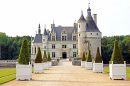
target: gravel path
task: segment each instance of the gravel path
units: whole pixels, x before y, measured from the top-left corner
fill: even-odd
[[[71,65],[72,63],[68,61],[61,61],[58,66],[54,66],[48,70],[44,70],[44,74],[32,74],[32,79],[31,81],[27,81],[23,80],[19,81],[13,80],[9,82],[3,84],[0,86],[130,86],[130,80],[111,80],[109,79],[109,75],[105,73],[101,74],[103,73],[93,73],[93,71],[91,70],[87,70],[84,68],[79,67],[81,66],[73,66]]]

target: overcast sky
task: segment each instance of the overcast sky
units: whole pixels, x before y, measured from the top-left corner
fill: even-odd
[[[73,26],[73,23],[79,19],[81,14],[81,10],[83,10],[84,17],[86,18],[87,14],[88,3],[90,3],[90,6],[92,14],[97,14],[97,25],[103,36],[125,35],[129,35],[130,33],[130,0],[0,0],[0,32],[4,32],[9,36],[16,36],[16,35],[20,36],[27,35],[32,36],[30,35],[35,36],[36,32],[38,29],[38,25],[40,22],[41,26],[41,30],[43,34],[44,29],[44,25],[46,25],[46,29],[50,29],[51,25],[49,24],[53,23],[53,19],[56,26],[60,25],[63,26]]]

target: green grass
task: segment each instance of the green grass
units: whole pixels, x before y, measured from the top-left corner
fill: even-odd
[[[4,69],[0,69],[0,77],[7,76],[12,74],[16,74],[16,68],[2,68]]]
[[[129,79],[130,79],[130,67],[126,67],[126,78]],[[109,73],[109,67],[104,67],[104,72]]]
[[[16,78],[16,68],[2,68],[4,69],[0,69],[0,84],[7,82]],[[32,67],[32,71],[33,73],[33,69]],[[12,74],[13,74],[13,75],[12,76]]]

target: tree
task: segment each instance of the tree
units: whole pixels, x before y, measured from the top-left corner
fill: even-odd
[[[82,61],[85,61],[86,60],[85,56],[85,52],[83,52],[83,56]]]
[[[123,64],[124,62],[124,60],[120,50],[118,46],[118,41],[116,40],[115,39],[113,52],[111,58],[110,62],[111,64],[113,60],[113,64]]]
[[[40,47],[38,47],[38,51],[36,55],[36,57],[34,61],[36,63],[42,63],[42,57]]]
[[[19,64],[29,64],[30,60],[29,48],[28,44],[28,40],[24,38],[23,37],[22,44],[19,56],[18,61]]]
[[[100,54],[99,47],[97,47],[96,55],[94,60],[96,64],[97,63],[102,63],[103,59],[102,61],[102,58]]]
[[[48,52],[48,56],[47,61],[51,61],[50,54],[50,52]]]
[[[46,50],[44,50],[43,61],[43,62],[47,62],[47,59]]]
[[[86,59],[87,62],[92,62],[91,53],[90,49],[89,51]]]

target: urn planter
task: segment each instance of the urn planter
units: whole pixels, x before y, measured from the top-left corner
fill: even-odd
[[[95,62],[94,60],[93,67],[93,72],[99,72],[103,73],[103,60],[102,63],[95,63]]]
[[[48,67],[52,67],[52,62],[50,61],[46,62],[48,63]]]
[[[32,78],[32,67],[30,63],[29,64],[29,65],[20,64],[16,63],[16,80],[22,79],[26,79],[31,80]]]
[[[48,62],[43,62],[43,70],[48,70],[49,69],[48,64]]]
[[[87,69],[91,69],[91,71],[93,67],[92,66],[92,62],[87,62],[86,60],[85,65],[86,70]]]
[[[81,61],[81,67],[85,67],[85,62],[87,61]]]
[[[34,63],[34,73],[43,73],[43,63]]]
[[[109,66],[109,78],[113,80],[116,79],[122,79],[126,80],[126,62],[124,60],[124,64],[113,64],[113,60],[111,65],[110,63]]]

